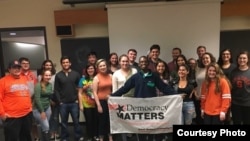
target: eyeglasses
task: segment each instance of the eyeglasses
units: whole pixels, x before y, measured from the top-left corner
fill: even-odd
[[[20,63],[24,65],[29,65],[31,63]]]

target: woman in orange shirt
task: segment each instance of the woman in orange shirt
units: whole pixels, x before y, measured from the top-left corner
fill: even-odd
[[[109,135],[109,141],[111,141],[113,140],[111,135],[110,132],[110,125],[109,112],[107,100],[109,94],[110,95],[112,92],[112,75],[108,73],[108,69],[106,60],[102,59],[99,59],[96,63],[97,74],[94,78],[92,88],[93,86],[93,92],[99,115],[98,116],[99,121],[98,128],[100,139],[100,141],[103,141],[105,136]]]
[[[226,116],[225,116],[228,111],[228,109],[230,106],[231,100],[230,83],[226,77],[223,73],[218,64],[214,63],[210,64],[209,64],[206,70],[206,74],[205,79],[202,84],[201,91],[201,115],[204,119],[204,124],[223,124],[224,119],[225,121]]]

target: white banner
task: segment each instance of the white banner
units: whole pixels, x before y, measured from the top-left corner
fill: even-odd
[[[181,116],[182,106],[183,100],[180,95],[171,95],[167,96],[148,98],[141,98],[119,97],[110,97],[108,101],[109,111],[110,115],[110,119],[111,133],[115,134],[118,133],[131,133],[148,134],[165,133],[169,133],[173,131],[173,125],[181,124]]]

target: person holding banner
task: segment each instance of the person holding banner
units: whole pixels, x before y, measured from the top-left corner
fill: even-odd
[[[121,87],[122,87],[127,80],[133,75],[136,73],[137,73],[137,69],[131,67],[129,63],[129,59],[127,55],[124,54],[120,56],[118,60],[119,61],[120,69],[114,72],[112,78],[112,92],[118,91],[117,90]],[[128,97],[133,97],[134,93],[134,89],[131,89],[130,91],[123,95],[123,96]],[[127,134],[122,134],[122,141],[127,141]]]
[[[174,89],[174,88],[167,84],[165,84],[159,76],[159,75],[153,72],[149,69],[148,68],[149,63],[147,57],[145,56],[141,56],[139,59],[139,66],[141,70],[142,71],[138,72],[129,78],[122,87],[115,92],[110,95],[113,96],[121,96],[126,93],[133,88],[135,89],[134,96],[134,97],[138,98],[142,98],[157,97],[156,88],[160,89],[158,90],[164,93],[164,95],[176,94],[176,92]],[[154,135],[155,134],[139,134],[139,140],[142,141],[153,141]]]
[[[164,95],[172,94],[176,94],[176,93],[175,89],[171,86],[167,84],[165,84],[159,76],[155,73],[148,69],[148,61],[146,56],[141,56],[139,59],[139,66],[141,70],[127,80],[123,87],[122,87],[115,92],[110,95],[113,96],[120,96],[129,91],[130,89],[135,88],[134,97],[143,98],[151,97],[155,97],[157,96],[156,92],[156,88],[160,89],[158,90],[164,93]]]
[[[108,69],[106,60],[102,59],[98,59],[96,63],[97,74],[94,78],[93,81],[93,85],[92,85],[94,97],[97,106],[98,114],[98,130],[100,138],[100,141],[104,141],[104,137],[109,136],[109,141],[113,141],[112,135],[110,133],[110,122],[108,105],[107,100],[108,95],[110,95],[112,91],[112,76],[109,72],[108,74]]]
[[[178,79],[177,80],[173,80],[170,82],[176,89],[178,93],[183,93],[188,94],[184,97],[183,101],[182,114],[182,121],[184,125],[191,125],[192,123],[193,117],[194,119],[196,115],[195,108],[193,98],[193,97],[195,94],[194,86],[195,87],[197,86],[196,82],[194,83],[190,82],[188,79],[189,70],[189,66],[185,64],[181,64],[183,65],[179,65],[177,69],[178,69],[177,71],[178,75]]]
[[[158,61],[156,65],[157,74],[158,74],[161,79],[162,79],[164,83],[168,84],[170,80],[170,73],[167,65],[166,62],[162,61]],[[162,96],[163,94],[157,90],[157,94],[158,96]]]
[[[170,81],[170,74],[168,66],[165,61],[159,60],[161,61],[158,61],[156,65],[156,69],[157,73],[161,79],[162,79],[164,83],[168,84]],[[155,140],[163,140],[167,138],[168,138],[167,133],[162,133],[164,134],[160,134],[155,137],[156,138],[158,138]],[[161,92],[157,89],[157,95],[159,96],[163,96],[163,93]]]

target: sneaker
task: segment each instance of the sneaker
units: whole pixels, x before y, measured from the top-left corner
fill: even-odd
[[[132,136],[132,134],[130,133],[125,134],[127,135],[127,137],[131,138]]]
[[[77,141],[84,141],[84,138],[82,137]]]
[[[56,139],[60,139],[60,135],[59,134],[55,134]]]
[[[98,141],[101,140],[97,137],[94,137],[93,139],[94,141]]]
[[[51,135],[50,140],[55,140],[55,136],[53,135]]]

